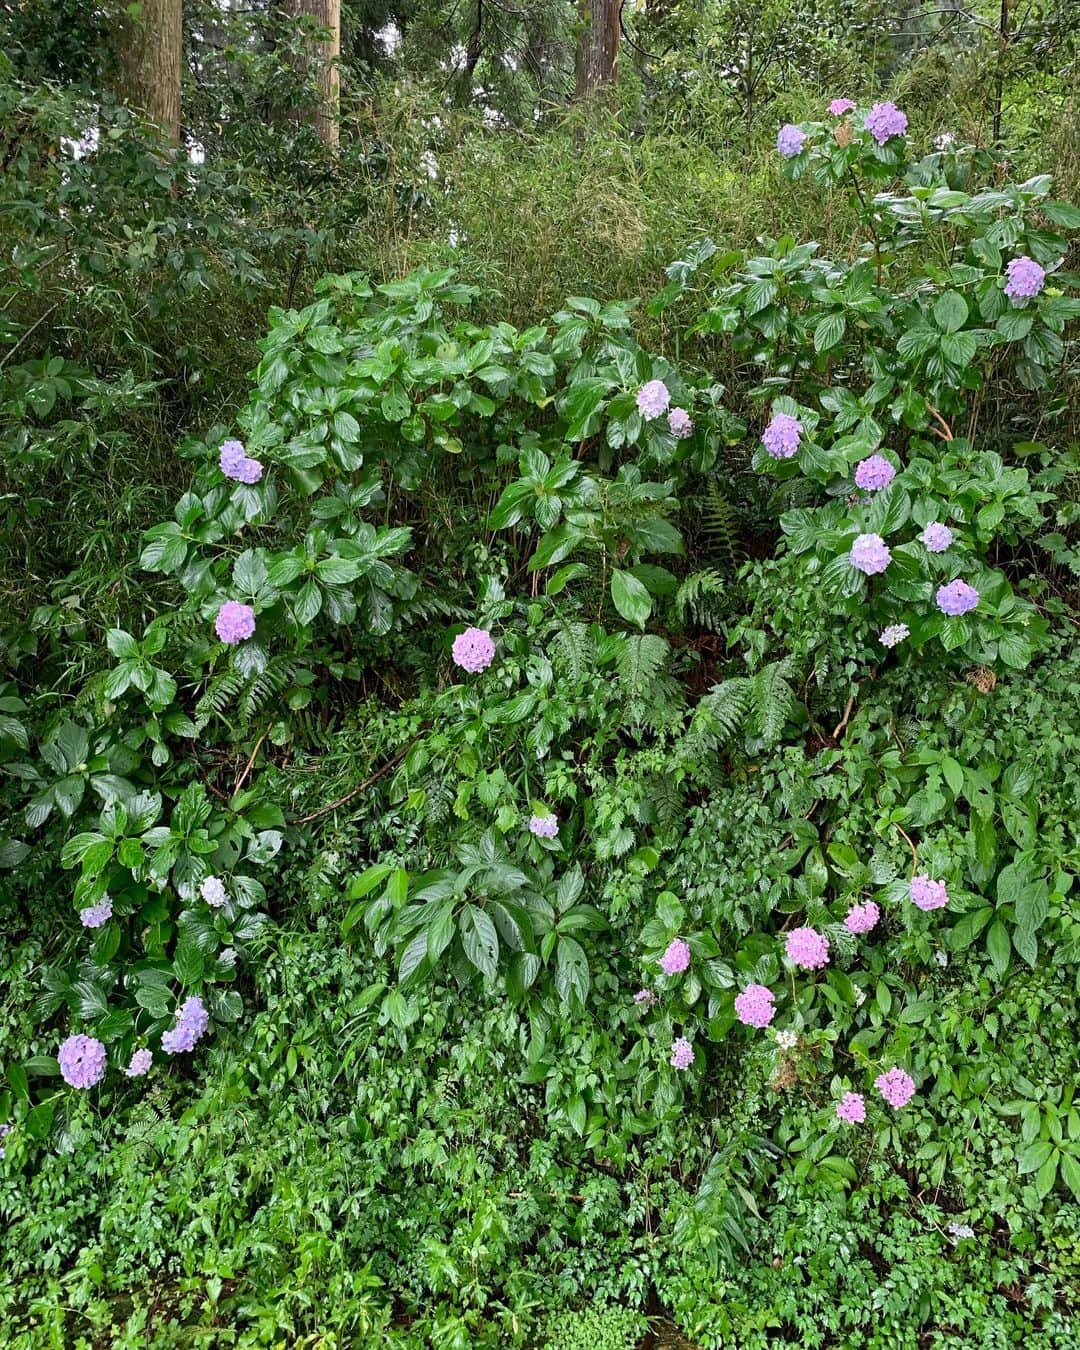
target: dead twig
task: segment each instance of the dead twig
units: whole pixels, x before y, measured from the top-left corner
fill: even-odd
[[[338,799],[323,807],[290,823],[297,825],[306,824],[344,805],[372,785],[393,768],[406,756],[419,738],[414,738],[411,742],[360,784]]]

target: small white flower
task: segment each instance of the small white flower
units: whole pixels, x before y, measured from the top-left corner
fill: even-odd
[[[963,1223],[951,1222],[948,1226],[947,1231],[957,1240],[965,1238],[974,1238],[975,1232],[971,1226]]]
[[[949,959],[948,954],[943,950],[940,949],[935,952],[935,959],[938,965],[943,968],[948,965]]]
[[[798,1042],[798,1034],[793,1031],[784,1029],[776,1031],[776,1040],[778,1047],[782,1050],[790,1050],[795,1048]]]
[[[855,999],[856,1006],[861,1007],[866,1000],[866,992],[860,987],[856,986]]]

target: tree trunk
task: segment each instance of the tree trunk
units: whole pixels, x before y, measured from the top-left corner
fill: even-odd
[[[328,30],[330,36],[325,39],[313,39],[308,43],[310,59],[315,63],[314,79],[319,91],[319,99],[311,119],[319,139],[329,146],[336,147],[339,142],[339,102],[340,86],[338,62],[341,50],[341,0],[288,0],[284,7],[292,17],[308,16],[320,30]]]
[[[141,111],[160,129],[171,145],[178,145],[180,137],[182,47],[182,0],[142,0],[141,4],[125,11],[115,33],[120,73],[119,97],[125,102]]]
[[[575,61],[576,96],[580,101],[611,83],[616,75],[620,36],[620,0],[580,0],[579,10],[583,26],[577,42]]]

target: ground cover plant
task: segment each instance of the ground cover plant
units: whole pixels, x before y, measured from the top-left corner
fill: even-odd
[[[697,1346],[1073,1345],[1077,1339],[1080,1107],[1076,1105],[1077,885],[1076,356],[1078,208],[1037,153],[941,137],[922,103],[846,87],[778,92],[757,172],[797,219],[691,232],[696,206],[673,206],[663,270],[646,250],[639,296],[587,286],[520,310],[463,184],[499,151],[489,124],[409,185],[393,169],[397,132],[383,120],[378,147],[328,149],[289,107],[275,133],[272,97],[308,97],[303,78],[278,89],[268,57],[267,121],[254,171],[185,165],[121,107],[96,108],[103,149],[42,167],[32,143],[85,114],[76,91],[5,78],[13,169],[10,358],[0,367],[10,595],[0,722],[4,806],[0,1125],[5,1343],[21,1346],[209,1344],[635,1346],[677,1333]],[[632,201],[633,134],[574,110],[563,133],[580,166],[614,154],[617,201]],[[623,79],[625,107],[663,106],[679,175],[693,139],[656,62]],[[96,345],[91,318],[118,321],[142,275],[153,284],[109,340],[139,357],[119,375]],[[340,233],[355,209],[383,219],[389,253],[368,258]],[[58,511],[91,511],[86,541],[55,538]],[[329,182],[351,190],[314,230],[303,222]],[[72,339],[49,329],[50,306],[64,306]],[[522,93],[511,81],[499,117],[513,121]]]

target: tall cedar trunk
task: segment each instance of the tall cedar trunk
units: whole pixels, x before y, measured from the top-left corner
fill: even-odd
[[[312,115],[311,120],[320,139],[329,146],[337,146],[339,142],[339,91],[340,87],[338,61],[341,49],[341,0],[287,0],[283,8],[293,17],[308,16],[320,30],[329,30],[330,37],[326,40],[312,39],[308,45],[310,58],[315,64],[314,78],[319,91],[319,102]]]
[[[141,4],[125,11],[116,31],[116,41],[120,81],[118,93],[123,101],[141,111],[158,126],[171,144],[178,145],[180,137],[182,47],[182,0],[141,0]]]
[[[610,83],[616,74],[620,35],[620,0],[580,0],[580,13],[583,25],[577,44],[575,64],[576,97],[581,100]]]

